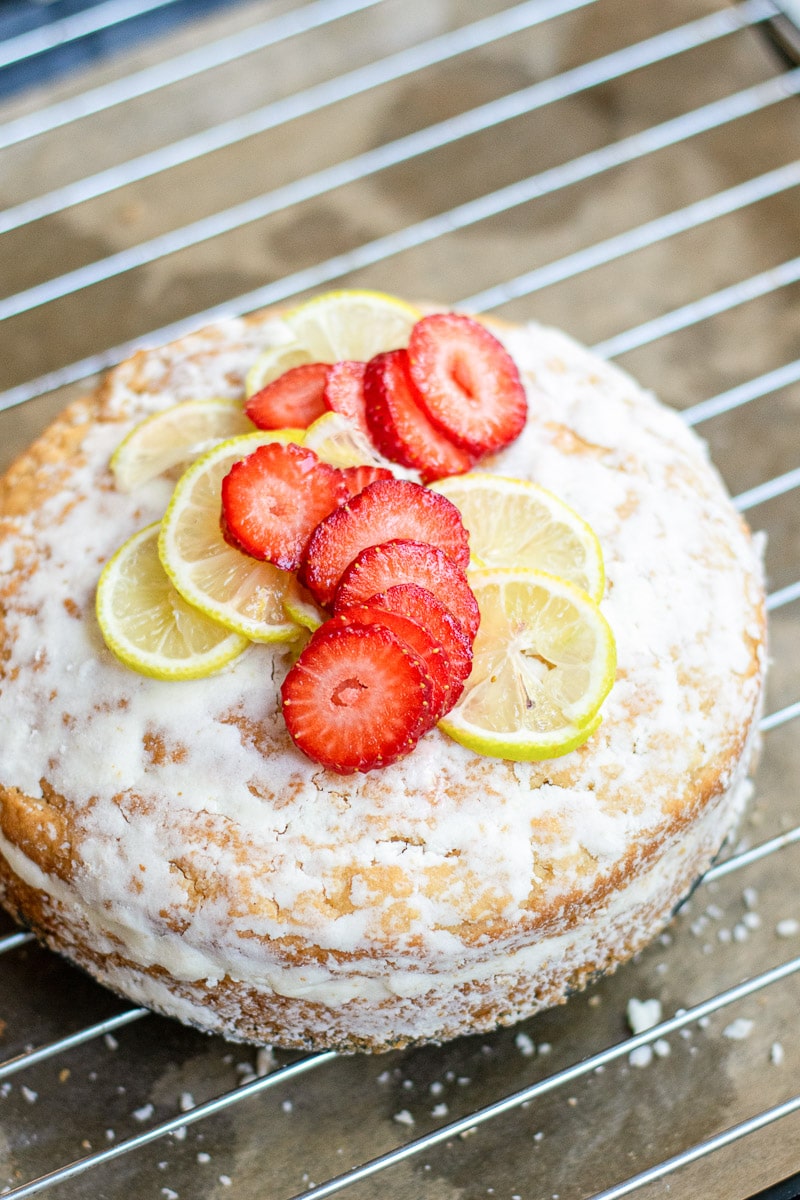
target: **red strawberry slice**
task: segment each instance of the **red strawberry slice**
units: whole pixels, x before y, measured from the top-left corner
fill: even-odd
[[[365,548],[345,571],[335,594],[334,609],[338,613],[353,605],[367,603],[371,598],[397,584],[413,582],[428,590],[445,605],[460,623],[470,641],[474,640],[480,620],[478,606],[464,572],[439,548],[412,540],[396,540]]]
[[[386,627],[378,624],[330,628],[328,622],[315,633],[287,675],[281,689],[284,716],[289,733],[299,749],[314,760],[339,773],[346,774],[385,766],[411,751],[430,723],[431,683],[423,660]]]
[[[461,622],[456,619],[450,609],[428,589],[415,583],[393,584],[387,590],[369,598],[367,604],[371,608],[409,617],[426,629],[442,647],[450,668],[450,693],[448,708],[455,704],[471,671],[473,655],[472,644]]]
[[[366,364],[358,361],[344,360],[331,365],[328,369],[323,398],[326,409],[337,412],[346,418],[366,434],[369,433],[366,422],[365,412],[364,379]]]
[[[355,496],[370,484],[380,480],[389,480],[395,478],[390,469],[367,464],[343,468],[339,468],[349,490],[350,497]]]
[[[337,469],[321,461],[314,452],[292,443],[284,444],[274,442],[261,446],[246,458],[234,464],[222,483],[222,503],[221,526],[224,537],[231,544],[255,558],[268,561],[285,570],[295,570],[299,567],[309,539],[321,521],[348,498],[347,485]]]
[[[526,395],[517,367],[503,345],[481,324],[462,314],[438,313],[422,318],[411,330],[408,349],[410,375],[418,391],[420,404],[428,418],[443,434],[465,450],[477,456],[498,450],[516,438],[524,427],[527,411]]]
[[[427,482],[468,471],[474,462],[472,454],[456,446],[431,423],[420,405],[419,396],[409,373],[408,353],[403,348],[378,355],[367,364],[364,380],[366,419],[371,437],[379,451],[392,460],[420,471],[423,481]]]
[[[429,727],[433,726],[450,708],[455,701],[451,696],[451,666],[442,646],[430,631],[414,619],[400,613],[367,605],[358,605],[349,608],[329,620],[326,626],[328,630],[353,626],[380,625],[388,629],[419,656],[425,664],[431,681]]]
[[[301,579],[323,607],[330,607],[342,573],[365,547],[396,539],[408,539],[437,546],[459,566],[466,568],[469,560],[468,536],[456,507],[442,496],[408,480],[377,480],[323,520],[311,537],[301,569]],[[373,587],[372,592],[383,590]]]
[[[295,428],[305,428],[327,411],[323,395],[329,368],[325,363],[309,363],[292,368],[251,396],[245,404],[245,413],[261,429]]]

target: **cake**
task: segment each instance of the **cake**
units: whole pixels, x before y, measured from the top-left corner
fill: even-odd
[[[123,540],[164,513],[175,481],[160,476],[128,495],[116,488],[108,462],[125,433],[150,413],[195,396],[242,397],[245,376],[268,340],[272,313],[220,323],[165,347],[143,351],[112,371],[94,395],[72,404],[0,480],[0,889],[4,906],[44,942],[131,1001],[228,1039],[290,1047],[381,1050],[487,1030],[528,1017],[624,962],[656,936],[735,827],[746,802],[757,743],[765,662],[765,612],[759,548],[733,506],[700,441],[679,417],[621,372],[559,332],[536,325],[493,326],[519,368],[528,396],[528,421],[517,440],[481,464],[481,470],[539,482],[590,521],[604,551],[606,582],[601,608],[617,639],[617,673],[598,727],[582,745],[558,758],[523,762],[476,754],[434,728],[403,758],[379,770],[341,775],[305,757],[292,743],[280,713],[280,687],[295,654],[288,644],[253,645],[214,677],[178,683],[148,678],[127,669],[105,648],[95,617],[94,594],[102,567]]]

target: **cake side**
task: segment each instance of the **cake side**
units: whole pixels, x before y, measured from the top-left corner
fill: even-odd
[[[603,607],[617,638],[619,670],[598,734],[562,760],[525,764],[478,757],[433,730],[401,764],[345,780],[303,759],[290,743],[280,717],[276,690],[290,663],[287,648],[253,647],[215,679],[173,685],[132,675],[106,651],[93,620],[93,591],[102,563],[131,532],[162,514],[171,486],[159,479],[128,498],[116,493],[106,464],[130,425],[159,406],[199,395],[234,395],[271,327],[267,318],[225,324],[136,358],[114,371],[90,404],[78,404],[9,473],[1,488],[2,656],[0,719],[8,733],[0,754],[0,845],[11,865],[7,903],[96,972],[97,947],[130,963],[110,985],[129,993],[130,973],[175,980],[175,994],[205,994],[211,1028],[248,1037],[221,995],[230,987],[240,1003],[256,981],[264,1011],[286,971],[320,971],[314,1021],[337,1046],[346,1043],[347,1014],[322,1019],[322,1010],[341,1008],[344,980],[432,974],[447,980],[462,967],[473,981],[511,956],[585,929],[636,880],[648,878],[670,846],[683,845],[689,872],[677,875],[684,892],[722,842],[739,802],[761,696],[764,661],[763,591],[757,553],[694,434],[623,374],[555,332],[532,327],[502,331],[529,389],[531,417],[522,438],[482,467],[543,483],[591,522],[604,548],[608,583]],[[406,1029],[404,1039],[439,1037],[503,1018],[502,984],[492,1004],[474,994],[451,1024],[440,1014],[435,1031]],[[606,967],[642,944],[683,893],[669,886],[646,922],[630,917],[630,929],[595,957]],[[562,994],[578,967],[573,964],[547,992]],[[376,1029],[355,1039],[392,1040]]]

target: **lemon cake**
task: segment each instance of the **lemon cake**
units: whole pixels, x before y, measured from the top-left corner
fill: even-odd
[[[523,429],[506,447],[481,459],[481,473],[542,486],[591,527],[602,550],[604,576],[594,572],[595,599],[616,644],[616,667],[602,708],[574,749],[525,762],[461,743],[440,727],[429,728],[406,755],[378,769],[345,773],[306,756],[290,736],[281,708],[281,688],[298,655],[297,640],[256,641],[225,629],[227,659],[214,674],[192,679],[150,677],[125,665],[105,645],[94,606],[98,577],[120,544],[164,515],[176,483],[172,470],[122,489],[109,464],[122,440],[141,420],[186,400],[242,401],[247,377],[267,346],[281,343],[280,319],[269,313],[219,324],[162,348],[141,352],[111,372],[96,394],[72,405],[0,480],[0,886],[4,906],[43,941],[131,1001],[229,1039],[294,1047],[380,1050],[490,1029],[528,1016],[628,959],[659,932],[733,830],[746,802],[757,741],[765,662],[765,614],[759,547],[737,514],[701,443],[680,419],[616,367],[600,360],[560,332],[534,325],[492,326],[519,370],[528,406]],[[458,502],[457,474],[440,488]]]

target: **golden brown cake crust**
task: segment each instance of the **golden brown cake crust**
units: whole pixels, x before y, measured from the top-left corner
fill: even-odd
[[[532,418],[519,441],[484,467],[535,479],[559,494],[595,526],[606,556],[607,586],[603,607],[618,640],[619,671],[597,735],[563,759],[520,765],[473,755],[434,730],[408,759],[382,771],[345,779],[309,763],[291,745],[278,711],[277,688],[289,662],[286,650],[255,646],[215,680],[170,684],[136,677],[107,653],[95,624],[92,595],[102,564],[127,536],[162,513],[170,491],[162,479],[125,498],[117,493],[107,467],[111,452],[135,421],[169,403],[199,395],[235,395],[271,328],[268,315],[221,325],[134,358],[111,374],[95,396],[72,405],[0,482],[0,723],[0,883],[8,909],[109,986],[143,1004],[233,1038],[290,1045],[379,1049],[490,1028],[559,1001],[593,974],[626,959],[652,937],[718,849],[743,806],[764,678],[764,604],[758,554],[694,435],[625,376],[557,333],[532,326],[502,330],[529,387]]]

